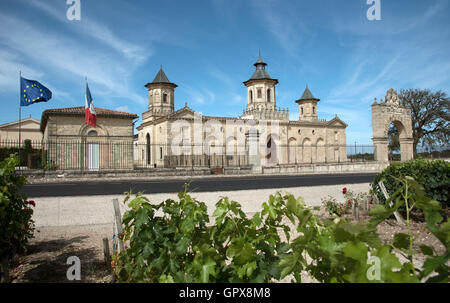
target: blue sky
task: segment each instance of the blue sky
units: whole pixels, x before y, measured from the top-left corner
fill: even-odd
[[[290,109],[291,119],[298,120],[298,108],[295,102],[301,95],[307,83],[313,94],[319,99],[319,118],[330,119],[337,115],[349,125],[347,129],[347,143],[371,144],[371,105],[375,97],[383,98],[387,89],[426,88],[450,92],[450,2],[445,0],[381,0],[381,21],[367,21],[366,13],[370,6],[363,0],[302,0],[292,1],[236,0],[154,1],[81,0],[81,21],[70,21],[65,17],[68,6],[65,0],[1,0],[0,5],[0,98],[3,109],[0,113],[0,124],[18,120],[19,86],[18,73],[20,69],[25,78],[37,80],[53,91],[53,100],[22,108],[22,116],[40,119],[43,110],[50,108],[84,106],[85,78],[87,76],[95,106],[137,113],[140,117],[147,108],[147,92],[143,85],[153,80],[161,64],[169,79],[180,86],[175,90],[175,108],[181,108],[187,102],[191,108],[206,115],[238,116],[246,106],[246,89],[242,83],[251,77],[260,50],[270,76],[280,81],[277,87],[277,106]]]

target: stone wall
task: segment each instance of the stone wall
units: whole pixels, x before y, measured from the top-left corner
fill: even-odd
[[[355,162],[351,163],[322,164],[300,165],[292,165],[269,167],[262,167],[262,174],[283,174],[287,175],[292,174],[308,174],[315,173],[319,174],[336,173],[359,173],[366,172],[377,173],[381,171],[388,166],[382,163],[374,162]]]

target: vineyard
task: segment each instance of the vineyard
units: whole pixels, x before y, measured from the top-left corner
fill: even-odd
[[[306,275],[319,282],[404,282],[449,282],[449,270],[450,223],[442,216],[440,203],[427,197],[423,187],[409,176],[398,180],[402,185],[384,205],[377,204],[369,211],[370,219],[356,222],[334,213],[331,218],[323,218],[316,215],[313,208],[308,208],[302,198],[280,193],[270,196],[261,211],[248,218],[241,208],[241,204],[222,197],[216,205],[211,223],[205,204],[194,199],[188,194],[187,186],[179,195],[179,201],[168,200],[156,205],[139,193],[133,198],[130,192],[125,200],[130,208],[123,217],[124,232],[118,236],[124,241],[126,249],[115,256],[112,263],[119,282],[204,282],[275,282],[286,278],[294,282],[302,282],[302,277]],[[412,221],[410,215],[413,209],[422,211],[429,231],[437,238],[446,250],[439,255],[432,246],[420,245],[419,250],[414,249],[414,237],[411,229]],[[392,241],[383,241],[377,232],[377,226],[389,218],[400,208],[405,208],[407,233],[395,233]],[[414,256],[419,253],[425,255],[426,259],[423,264],[416,264]]]
[[[13,171],[19,161],[12,156],[1,163],[0,176],[2,180],[0,212],[2,218],[1,249],[1,272],[11,271],[10,277],[13,282],[66,282],[67,256],[79,256],[83,265],[83,282],[141,282],[156,283],[203,282],[208,283],[231,282],[303,282],[372,283],[449,282],[450,270],[449,266],[450,226],[448,215],[447,189],[449,165],[445,163],[430,163],[418,160],[389,167],[375,178],[368,193],[354,193],[351,187],[342,189],[342,196],[322,198],[322,206],[312,207],[301,197],[275,190],[256,212],[244,212],[242,205],[232,199],[221,197],[213,209],[208,210],[206,204],[194,198],[187,183],[176,198],[156,203],[140,193],[128,193],[123,201],[127,209],[119,223],[122,231],[113,242],[124,247],[119,253],[114,245],[112,261],[105,264],[101,259],[101,239],[108,241],[109,228],[88,226],[78,227],[46,229],[54,235],[47,237],[34,232],[33,209],[40,202],[28,200],[17,192],[27,181]],[[390,197],[381,202],[378,181],[384,181]],[[433,168],[436,172],[434,177],[427,178],[424,186],[415,180],[430,173]],[[53,240],[63,232],[72,235],[62,240]],[[403,218],[403,224],[399,224],[393,216],[399,212]],[[2,280],[8,282],[9,276],[2,273]]]

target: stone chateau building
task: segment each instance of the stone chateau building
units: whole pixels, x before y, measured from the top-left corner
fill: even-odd
[[[133,169],[134,165],[133,156],[133,139],[134,125],[133,120],[139,118],[136,114],[95,107],[97,119],[95,128],[85,123],[85,106],[79,107],[48,109],[42,113],[40,128],[42,135],[43,147],[46,152],[46,162],[55,165],[58,169],[95,171],[102,170]]]
[[[142,114],[143,123],[138,127],[138,148],[136,157],[143,166],[152,167],[203,166],[238,166],[257,163],[263,166],[284,165],[296,165],[316,163],[335,163],[347,161],[346,144],[346,130],[347,124],[337,117],[327,121],[318,117],[320,99],[316,98],[307,87],[297,101],[299,112],[298,120],[289,120],[289,109],[281,109],[276,107],[276,86],[279,80],[271,78],[266,70],[267,64],[259,57],[255,65],[255,70],[250,79],[244,82],[247,92],[247,105],[240,117],[225,117],[203,116],[186,106],[176,111],[174,105],[176,83],[171,83],[161,68],[152,82],[145,85],[148,90],[148,110]],[[256,148],[256,156],[252,153],[252,149]]]
[[[15,121],[7,123],[0,125],[0,147],[4,146],[7,147],[19,147],[19,122],[21,132],[20,139],[22,146],[25,140],[40,141],[42,137],[40,130],[40,121],[31,117],[23,119],[20,121]]]

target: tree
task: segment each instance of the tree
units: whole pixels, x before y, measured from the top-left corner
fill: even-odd
[[[448,144],[450,137],[450,100],[446,93],[441,91],[432,92],[427,89],[423,90],[419,89],[409,89],[405,90],[401,90],[398,97],[403,104],[411,107],[413,136],[414,157],[417,157],[417,148],[419,144],[431,146],[438,144]]]
[[[393,156],[394,152],[396,152],[400,150],[399,132],[397,128],[394,124],[392,124],[389,126],[388,133],[388,144],[389,156],[390,160],[393,160]]]

